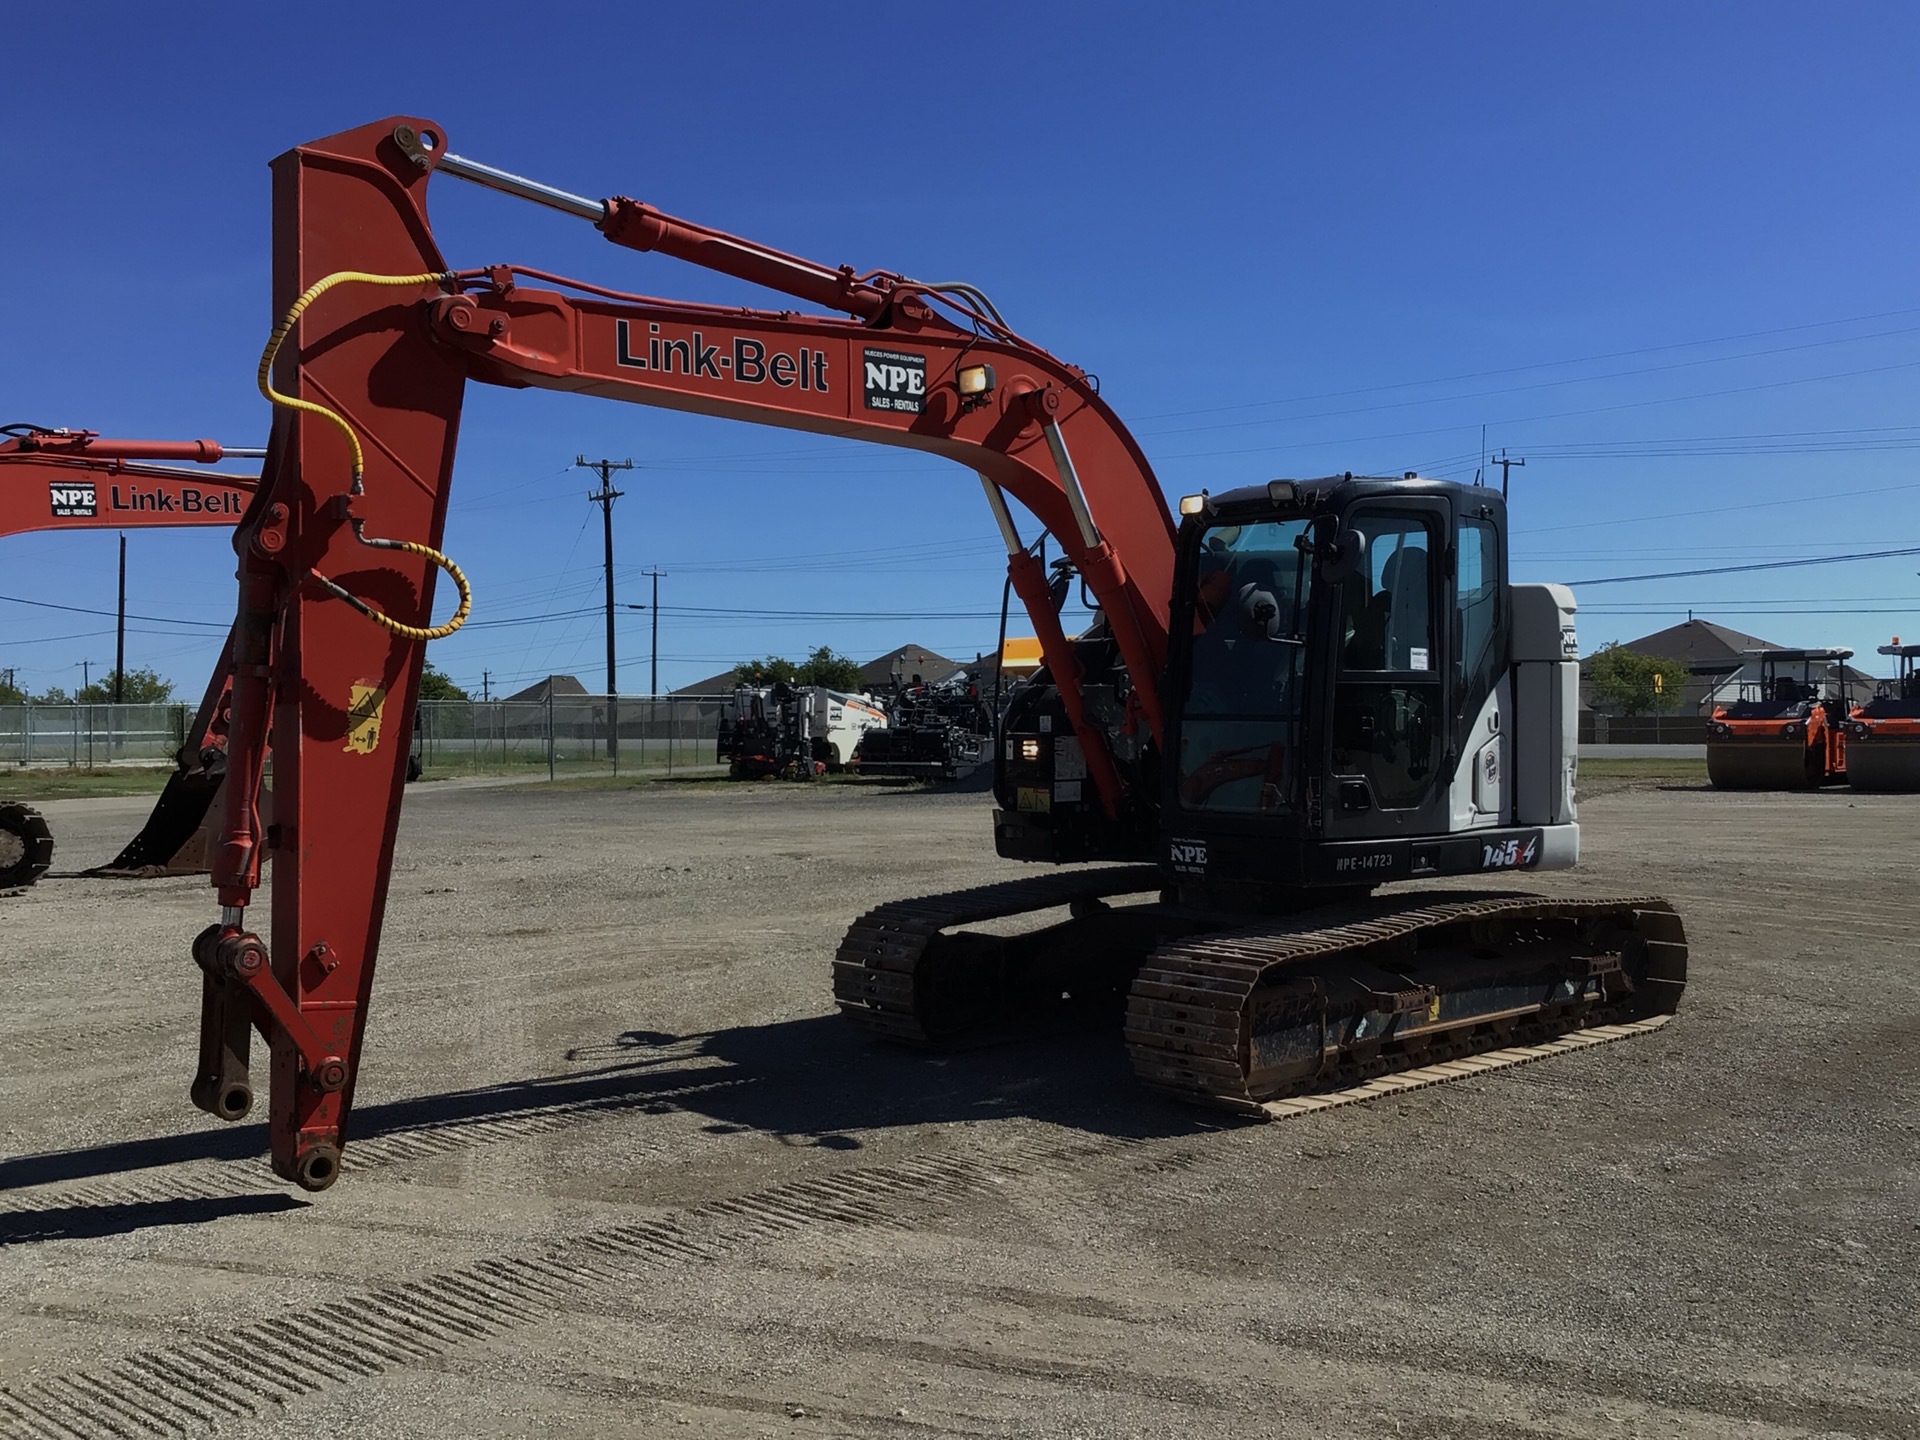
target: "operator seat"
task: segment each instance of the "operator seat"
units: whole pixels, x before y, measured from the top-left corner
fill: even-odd
[[[1413,662],[1415,650],[1425,651],[1424,662],[1419,668],[1427,669],[1433,666],[1428,554],[1425,549],[1402,548],[1388,560],[1382,572],[1382,594],[1389,597],[1385,638],[1386,668],[1400,670],[1416,668]]]

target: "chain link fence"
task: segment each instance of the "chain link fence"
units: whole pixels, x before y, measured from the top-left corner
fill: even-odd
[[[147,766],[172,764],[192,722],[194,707],[178,703],[76,704],[29,704],[0,706],[0,766],[93,768],[119,764]]]
[[[425,701],[420,704],[414,746],[427,776],[546,773],[552,778],[597,773],[709,771],[716,765],[716,740],[721,717],[730,696],[608,696],[574,695],[527,701]]]
[[[543,775],[553,778],[599,773],[700,771],[715,767],[717,729],[730,696],[616,697],[579,695],[529,701],[422,701],[411,746],[428,778],[464,775]],[[0,707],[0,768],[143,766],[171,765],[191,726],[194,707],[184,704],[29,704]]]
[[[1705,716],[1680,714],[1662,715],[1622,716],[1583,711],[1578,716],[1578,739],[1581,744],[1679,744],[1704,745],[1707,741],[1707,720]]]

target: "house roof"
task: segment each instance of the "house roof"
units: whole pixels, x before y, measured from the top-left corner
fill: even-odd
[[[731,695],[735,689],[734,670],[730,668],[713,676],[676,689],[669,693],[675,696],[700,696]]]
[[[1747,663],[1742,651],[1778,648],[1771,642],[1707,620],[1691,619],[1652,634],[1622,643],[1622,648],[1642,654],[1683,662],[1691,667],[1725,665],[1730,671]]]
[[[925,683],[935,683],[966,667],[923,646],[903,645],[861,665],[862,682],[870,690],[890,687],[896,674],[902,683],[910,683],[916,674]]]
[[[503,698],[509,701],[544,701],[551,697],[562,697],[585,696],[589,693],[581,682],[573,675],[552,675],[516,693]]]
[[[890,689],[896,672],[902,683],[909,683],[916,674],[925,683],[936,683],[969,666],[945,657],[923,646],[902,645],[860,665],[861,687],[870,693]],[[728,670],[672,691],[676,696],[729,695],[735,689],[734,670]]]

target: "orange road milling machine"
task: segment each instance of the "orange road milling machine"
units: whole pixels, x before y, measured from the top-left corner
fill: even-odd
[[[1708,721],[1707,757],[1709,781],[1718,789],[1804,790],[1847,780],[1847,661],[1854,653],[1848,649],[1765,649],[1743,651],[1744,658],[1760,667],[1760,680],[1741,698],[1715,707]]]
[[[1902,645],[1896,636],[1890,645],[1879,647],[1877,653],[1892,658],[1897,672],[1890,680],[1880,682],[1871,698],[1853,710],[1845,726],[1849,746],[1847,776],[1850,785],[1858,790],[1920,791],[1920,668],[1916,667],[1920,644]]]

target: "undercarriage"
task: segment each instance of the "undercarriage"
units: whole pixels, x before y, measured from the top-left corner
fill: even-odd
[[[854,1025],[884,1039],[930,1048],[962,1047],[1032,1030],[1074,1012],[1121,1017],[1132,1066],[1144,1082],[1172,1097],[1262,1117],[1271,1103],[1601,1027],[1628,1025],[1673,1013],[1684,989],[1687,951],[1681,920],[1662,899],[1564,899],[1515,893],[1463,892],[1347,898],[1331,891],[1326,903],[1289,915],[1259,917],[1193,910],[1163,898],[1158,866],[1124,866],[1072,871],[879,907],[853,924],[833,965],[836,1002]],[[1062,908],[1069,918],[1023,934],[999,935],[961,928]]]

